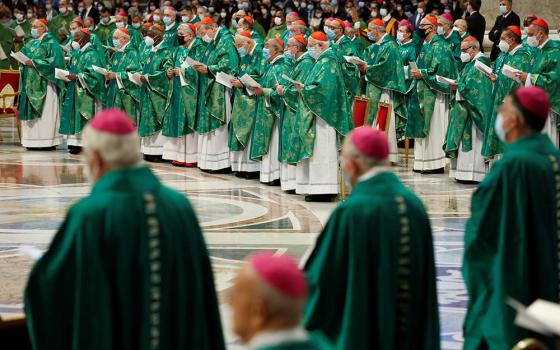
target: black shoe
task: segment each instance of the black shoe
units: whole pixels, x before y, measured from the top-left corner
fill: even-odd
[[[308,202],[331,202],[338,196],[335,194],[321,194],[317,195],[306,195],[305,197],[305,201]]]
[[[296,194],[296,191],[294,190],[286,190],[285,193],[288,194],[292,195]]]
[[[70,154],[74,154],[75,155],[80,153],[82,149],[82,147],[78,146],[68,146],[68,150]]]
[[[245,173],[247,172],[233,172],[233,175],[238,178],[243,178],[245,177]]]
[[[32,151],[52,151],[56,150],[56,146],[51,146],[53,147],[27,147],[27,150]]]
[[[478,181],[466,180],[460,180],[456,179],[457,183],[461,184],[470,185],[476,185],[480,183]]]
[[[422,173],[422,170],[413,169],[412,171],[415,173]]]
[[[277,179],[275,180],[274,180],[270,182],[262,183],[269,186],[280,186],[280,181],[281,180]]]
[[[443,174],[444,172],[444,168],[437,168],[439,169],[425,170],[420,173],[425,174]]]
[[[162,161],[162,156],[160,155],[150,155],[144,154],[143,157],[144,160],[148,162],[159,163],[163,162]]]
[[[211,174],[231,174],[232,172],[231,167],[227,167],[227,168],[215,170],[209,170],[208,172]]]
[[[260,172],[256,171],[258,172],[245,172],[244,178],[248,180],[254,180],[259,179],[260,175]]]

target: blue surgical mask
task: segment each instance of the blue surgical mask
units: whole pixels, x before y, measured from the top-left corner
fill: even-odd
[[[501,113],[498,113],[496,119],[494,127],[494,130],[496,134],[501,141],[505,143],[506,141],[506,133],[504,127],[503,129],[503,124],[504,122],[503,117]]]
[[[263,57],[266,59],[269,59],[270,55],[270,50],[267,48],[263,48],[262,55],[263,53]]]
[[[329,28],[325,28],[325,32],[328,38],[332,40],[336,38],[336,34],[335,31]]]
[[[247,55],[247,51],[245,47],[241,47],[237,49],[240,56],[243,57]]]
[[[312,58],[317,59],[318,54],[316,48],[314,47],[312,47],[308,49],[308,53]]]
[[[119,41],[115,39],[113,39],[113,45],[115,48],[120,49],[122,47],[122,43]]]
[[[39,33],[38,33],[37,29],[33,28],[31,29],[31,33],[30,33],[33,38],[37,38],[39,37]]]
[[[165,25],[168,25],[172,23],[172,21],[170,17],[166,16],[164,16],[163,21]]]
[[[291,60],[295,60],[295,54],[291,51],[289,50],[284,53],[284,54],[287,59]]]
[[[375,42],[377,41],[374,35],[370,32],[368,32],[367,35],[368,39],[371,41]]]
[[[247,9],[249,8],[249,3],[242,3],[242,8],[246,10]]]
[[[288,39],[293,38],[294,35],[293,32],[289,31],[288,34],[288,38],[290,38]]]
[[[238,23],[236,19],[232,19],[231,22],[232,27],[236,27]]]

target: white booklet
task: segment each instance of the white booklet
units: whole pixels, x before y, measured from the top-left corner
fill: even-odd
[[[65,82],[69,82],[70,80],[66,77],[70,74],[69,71],[57,68],[55,68],[55,78]]]
[[[179,74],[180,84],[182,87],[187,86],[188,86],[188,84],[185,80],[182,73],[180,71]]]
[[[439,75],[436,75],[436,80],[439,82],[449,86],[457,84],[457,80],[450,79]]]
[[[8,57],[2,47],[0,45],[0,60],[4,60],[8,58]]]
[[[23,29],[20,25],[17,25],[14,29],[14,31],[16,35],[16,36],[20,37],[24,37],[25,35],[25,33]]]
[[[215,81],[220,84],[226,87],[231,88],[232,88],[231,80],[237,79],[235,77],[226,73],[222,72],[218,72],[215,76]]]
[[[543,335],[556,336],[560,335],[560,305],[545,300],[539,299],[534,302],[528,307],[526,307],[516,300],[512,298],[508,298],[507,302],[511,307],[517,311],[517,315],[515,319],[515,324],[519,326]]]
[[[104,68],[94,65],[92,65],[92,69],[96,72],[100,74],[104,75],[108,74],[108,71]]]
[[[261,85],[247,74],[245,74],[238,79],[247,87],[253,88],[257,87],[260,88],[261,86]]]
[[[490,75],[493,74],[493,71],[491,67],[490,67],[478,60],[475,60],[474,67],[481,72],[486,75]]]
[[[204,64],[189,57],[187,57],[185,61],[188,65],[192,67],[196,65],[204,65]]]
[[[128,77],[130,81],[139,86],[142,86],[143,84],[142,80],[141,79],[142,75],[139,73],[134,73],[128,72]]]
[[[417,66],[416,62],[410,61],[409,64],[411,70],[419,70],[418,66]]]
[[[367,64],[367,62],[363,60],[356,56],[344,56],[344,59],[348,62],[356,65],[360,65]]]
[[[303,85],[303,83],[296,81],[292,79],[285,74],[284,75],[283,73],[282,78],[285,80],[295,85]]]
[[[22,64],[24,65],[27,64],[25,63],[31,59],[20,51],[17,52],[11,52],[10,55],[12,57]]]
[[[517,73],[521,71],[509,65],[505,64],[502,69],[502,73],[507,77],[517,82],[519,82],[519,80],[516,76],[516,72]]]

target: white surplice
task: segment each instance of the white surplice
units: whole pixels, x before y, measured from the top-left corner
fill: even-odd
[[[559,139],[557,125],[557,121],[559,117],[559,115],[551,111],[545,123],[545,125],[543,129],[543,133],[546,133],[550,138],[553,144],[557,147],[559,146]]]
[[[35,148],[42,147],[49,147],[56,146],[62,143],[62,138],[59,132],[60,119],[59,100],[56,86],[52,83],[48,81],[44,105],[40,118],[28,121],[21,121],[22,141],[21,139],[22,146]]]
[[[159,156],[163,156],[163,146],[166,138],[162,135],[161,130],[149,136],[145,137],[141,137],[141,153],[145,155]]]
[[[230,153],[228,141],[228,126],[231,116],[231,90],[225,87],[225,101],[226,123],[222,126],[210,132],[198,135],[198,167],[203,170],[219,170],[227,168],[231,166]]]
[[[196,163],[198,156],[198,137],[197,133],[193,132],[184,136],[176,137],[164,137],[163,153],[162,158],[168,160],[175,161],[183,163]]]
[[[232,171],[239,172],[258,172],[260,169],[260,163],[256,161],[250,160],[250,153],[252,142],[249,136],[249,140],[243,151],[231,151],[231,163]]]
[[[286,191],[291,191],[296,189],[296,166],[286,163],[281,163],[280,168],[280,172],[281,190]]]
[[[296,193],[309,195],[328,194],[339,194],[339,188],[338,164],[337,135],[335,129],[330,126],[322,118],[316,117],[316,134],[313,153],[312,157],[302,160],[297,164],[296,173]]]
[[[457,180],[482,182],[488,170],[488,167],[481,153],[482,151],[484,137],[483,132],[480,131],[473,121],[472,126],[472,149],[468,152],[464,152],[462,149],[462,142],[460,142],[456,164],[455,177]]]
[[[389,144],[389,154],[388,158],[390,162],[394,163],[398,162],[398,149],[396,131],[396,118],[394,110],[394,106],[393,95],[392,91],[388,90],[383,90],[380,98],[380,102],[388,103],[392,106],[391,109],[391,114],[387,118],[387,123],[389,123],[387,131],[387,136]],[[374,123],[374,125],[377,125],[377,119]]]
[[[280,179],[280,163],[278,159],[279,155],[279,125],[277,118],[274,118],[274,123],[271,137],[269,145],[268,153],[262,156],[260,167],[260,182],[265,183],[271,182]]]
[[[414,149],[414,170],[420,171],[433,170],[446,167],[447,161],[443,149],[443,145],[446,135],[447,130],[449,113],[448,96],[441,93],[437,93],[434,109],[430,124],[428,136],[424,138],[416,138]]]

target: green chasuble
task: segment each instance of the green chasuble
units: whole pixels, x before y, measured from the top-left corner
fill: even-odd
[[[502,74],[500,69],[496,71],[497,79],[494,85],[493,98],[491,105],[491,114],[484,131],[484,142],[482,150],[482,155],[488,159],[502,153],[503,144],[498,138],[494,130],[495,121],[500,107],[509,93],[514,87],[521,86],[522,84],[511,79]],[[532,59],[528,50],[520,45],[508,54],[504,54],[503,62],[500,62],[501,67],[506,64],[511,66],[524,72],[530,72]],[[497,59],[496,64],[499,64]]]
[[[305,267],[309,289],[309,295],[304,316],[304,324],[307,329],[321,333],[332,343],[337,350],[366,349],[440,350],[440,340],[436,280],[432,236],[429,218],[421,201],[415,194],[402,184],[396,175],[390,172],[374,170],[370,177],[357,183],[349,197],[336,208],[318,238],[314,249]]]
[[[50,21],[48,23],[48,27],[49,31],[53,36],[57,43],[61,41],[58,31],[61,28],[66,28],[69,32],[69,27],[71,23],[76,16],[73,12],[66,12],[66,14],[60,14],[56,16]]]
[[[533,58],[533,63],[535,62],[540,51],[538,47],[532,47],[527,44],[527,37],[528,39],[527,35],[526,37],[522,39],[522,44],[530,53]]]
[[[259,22],[255,20],[253,26],[254,32],[251,33],[254,35],[253,38],[256,36],[261,42],[266,35],[267,34],[263,27]]]
[[[375,43],[366,48],[364,55],[368,68],[365,74],[366,86],[366,96],[371,102],[368,115],[365,124],[372,125],[377,115],[379,101],[384,90],[388,90],[392,92],[392,107],[396,118],[395,123],[398,140],[404,135],[404,131],[406,124],[406,108],[404,95],[406,92],[406,88],[404,74],[404,64],[403,59],[400,53],[399,46],[394,38],[387,34],[385,34],[379,43]]]
[[[285,106],[281,97],[276,92],[276,86],[285,84],[285,80],[282,75],[288,75],[292,69],[292,62],[282,55],[277,57],[270,63],[270,67],[267,67],[266,71],[259,81],[263,89],[264,94],[260,102],[258,103],[255,120],[255,124],[252,135],[250,157],[253,160],[261,160],[262,156],[267,155],[269,150],[272,135],[275,122],[281,123],[280,119],[284,113]],[[281,125],[277,124],[280,131],[282,129]]]
[[[355,46],[350,39],[345,34],[336,42],[331,43],[331,47],[338,58],[342,69],[342,73],[344,78],[346,95],[348,102],[349,109],[352,109],[354,97],[359,94],[359,86],[360,76],[359,70],[355,64],[347,62],[344,58],[344,56],[359,56],[359,51],[357,51]]]
[[[486,65],[491,67],[491,62],[489,58],[480,53],[476,59],[467,63],[460,75],[457,89],[462,99],[459,101],[454,99],[449,115],[449,125],[447,131],[446,140],[443,147],[447,158],[456,159],[458,155],[459,147],[462,142],[462,147],[463,151],[467,152],[472,150],[472,123],[474,122],[479,131],[484,132],[486,126],[486,122],[491,113],[490,106],[491,108],[492,82],[485,75],[475,68],[474,64],[477,60]]]
[[[163,41],[164,42],[162,46],[167,47],[175,47],[179,45],[177,37],[177,29],[180,24],[181,23],[175,22],[174,22],[171,27],[167,28],[167,26],[165,26],[164,36]]]
[[[167,74],[167,70],[175,68],[171,48],[162,48],[163,40],[159,45],[153,48],[142,70],[142,75],[146,76],[147,82],[143,86],[143,93],[140,105],[140,110],[139,133],[140,137],[148,137],[161,130],[163,126],[163,121],[170,102],[171,91],[173,86],[172,80],[168,79]]]
[[[300,153],[301,141],[299,135],[298,123],[296,117],[297,112],[301,106],[302,101],[296,88],[292,83],[287,83],[283,92],[283,99],[286,107],[283,114],[280,132],[280,140],[281,144],[280,151],[280,161],[290,164],[296,165]],[[300,58],[295,61],[293,71],[289,75],[294,81],[304,82],[308,74],[311,70],[315,63],[314,59],[305,52]]]
[[[115,23],[110,23],[106,25],[99,23],[96,27],[94,31],[94,33],[98,36],[100,40],[103,44],[107,44],[110,41],[112,41],[112,37],[110,37],[111,33],[116,29],[116,27]]]
[[[0,61],[0,69],[7,70],[13,67],[15,70],[18,66],[18,62],[14,59],[10,57],[10,53],[15,50],[14,42],[14,38],[15,34],[11,29],[0,24],[0,45],[6,56],[6,58]]]
[[[59,133],[65,135],[72,135],[79,134],[87,122],[94,116],[98,109],[95,102],[102,102],[104,97],[105,84],[103,76],[92,69],[92,65],[103,66],[102,59],[94,46],[90,42],[87,46],[77,51],[72,57],[69,64],[69,73],[77,75],[78,80],[66,83],[66,88],[62,110],[60,114],[60,124]]]
[[[365,48],[363,43],[360,37],[355,36],[351,41],[354,46],[356,54],[360,57]]]
[[[131,118],[134,124],[137,124],[138,109],[142,99],[142,88],[130,81],[128,77],[129,72],[134,73],[142,70],[137,50],[132,45],[128,44],[122,49],[115,52],[108,63],[107,70],[116,74],[116,79],[110,80],[107,89],[107,94],[105,102],[106,107],[111,108],[111,107],[118,108],[125,111]]]
[[[245,87],[240,88],[233,88],[233,100],[231,118],[229,125],[229,146],[231,151],[243,151],[248,144],[253,130],[258,104],[262,103],[262,99],[254,94],[250,95],[249,92],[253,93]],[[236,74],[238,78],[246,74],[258,81],[270,66],[267,59],[262,56],[263,45],[256,44],[253,51],[240,59],[241,64]]]
[[[264,36],[261,36],[258,31],[254,30],[252,31],[251,32],[252,38],[256,43],[264,46],[265,43],[263,39]]]
[[[14,43],[14,51],[20,51],[24,44],[25,44],[31,40],[31,34],[30,36],[31,28],[31,24],[28,20],[24,20],[21,22],[15,20],[10,27],[14,32],[14,36],[18,36],[15,33],[16,28],[19,27],[24,33],[23,38],[22,36],[23,42],[24,43]],[[17,61],[16,65],[12,67],[15,69],[17,68]],[[9,55],[9,51],[5,54]]]
[[[197,128],[199,133],[208,133],[220,127],[226,123],[226,116],[225,93],[229,93],[224,86],[216,82],[214,78],[218,72],[223,72],[231,75],[237,71],[240,58],[234,43],[233,37],[229,31],[224,28],[219,28],[214,40],[207,45],[207,49],[202,62],[208,66],[208,79],[201,80],[201,85],[199,94],[204,94],[204,100],[206,109],[201,110],[202,113],[197,120],[199,124]]]
[[[182,68],[187,56],[197,60],[203,55],[206,49],[200,38],[196,38],[187,49],[182,46],[171,48],[173,57],[173,67],[179,68],[183,79],[174,75],[172,89],[170,89],[169,104],[164,121],[162,132],[163,136],[174,137],[179,137],[193,132],[196,127],[197,107],[199,75],[192,67]]]
[[[405,83],[406,89],[405,102],[407,111],[406,115],[407,125],[409,119],[413,118],[416,115],[420,114],[420,108],[416,86],[417,84],[416,80],[411,77],[410,62],[416,62],[417,56],[416,44],[413,39],[408,42],[400,45],[400,52],[404,66],[408,68],[405,75]],[[397,135],[401,135],[401,131],[397,128]],[[406,134],[406,123],[404,129],[404,134]]]
[[[306,74],[306,78],[303,82],[304,86],[301,92],[301,104],[297,111],[295,119],[297,128],[301,142],[297,162],[312,156],[315,142],[316,130],[316,117],[323,119],[330,126],[336,130],[338,145],[340,148],[343,139],[353,127],[353,123],[351,115],[351,110],[346,97],[339,92],[344,91],[345,85],[340,62],[333,50],[329,48],[320,55],[310,72]]]
[[[64,89],[64,83],[54,77],[55,68],[65,69],[64,55],[59,44],[50,33],[45,33],[41,39],[32,40],[22,48],[22,52],[32,60],[33,66],[21,66],[20,70],[21,78],[19,104],[19,111],[18,116],[19,120],[33,120],[41,117],[46,95],[47,85],[49,82],[55,85],[60,89]]]
[[[453,29],[448,37],[444,37],[444,40],[448,43],[449,47],[453,54],[455,61],[456,62],[458,71],[462,70],[463,66],[463,63],[460,58],[461,52],[461,38],[458,32],[454,30]]]
[[[266,40],[274,38],[281,38],[283,34],[287,29],[287,27],[285,23],[284,24],[270,28],[266,36]]]
[[[418,97],[421,113],[415,115],[409,114],[409,117],[406,130],[406,136],[412,138],[424,138],[428,136],[432,117],[438,92],[449,96],[452,92],[447,85],[437,82],[436,74],[451,79],[457,79],[458,74],[454,58],[449,46],[441,36],[435,34],[430,42],[425,42],[417,60],[417,65],[422,75],[422,79],[418,80],[416,84]]]
[[[514,325],[515,310],[505,303],[509,296],[528,306],[538,298],[558,303],[558,260],[558,225],[560,185],[560,153],[547,136],[539,133],[522,138],[505,148],[502,158],[490,170],[472,197],[471,208],[471,217],[467,223],[464,241],[463,276],[469,296],[468,309],[464,325],[464,350],[491,349],[509,349],[520,340],[536,334]],[[553,349],[556,345],[549,343],[548,348]]]
[[[543,88],[549,95],[551,103],[551,110],[560,115],[560,66],[559,62],[560,58],[560,42],[553,40],[549,40],[538,52],[535,62],[531,71],[531,84]],[[560,125],[560,120],[556,120],[557,125]]]
[[[302,340],[293,340],[285,339],[280,343],[272,345],[264,345],[251,348],[257,350],[329,350],[333,348],[328,341],[322,336],[317,334],[309,335],[308,339]]]
[[[139,166],[110,171],[101,177],[93,187],[91,194],[72,206],[47,251],[32,269],[25,293],[25,308],[30,339],[34,349],[53,350],[63,349],[100,350],[174,349],[225,350],[212,269],[208,253],[195,213],[185,196],[161,184],[147,167]]]

